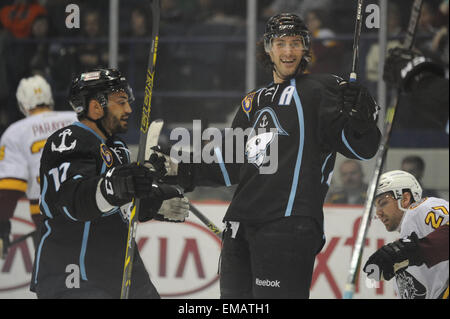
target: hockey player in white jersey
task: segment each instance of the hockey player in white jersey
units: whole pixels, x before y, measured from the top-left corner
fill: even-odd
[[[31,216],[37,227],[40,219],[39,202],[40,187],[39,182],[39,169],[42,150],[48,137],[57,130],[71,124],[77,120],[75,112],[70,111],[53,111],[53,100],[50,86],[43,77],[37,75],[20,80],[16,94],[19,108],[26,117],[10,125],[1,137],[0,144],[0,256],[5,255],[10,239],[11,225],[10,220],[13,215],[18,200],[25,195],[29,199]]]
[[[363,269],[371,279],[379,280],[383,279],[389,280],[395,277],[395,288],[399,297],[403,299],[448,299],[449,291],[448,285],[449,275],[449,259],[440,258],[441,262],[430,264],[420,250],[420,240],[444,225],[449,225],[449,218],[448,214],[449,206],[446,200],[433,197],[422,198],[422,188],[413,175],[403,171],[395,170],[385,173],[380,177],[375,200],[376,214],[389,232],[398,231],[400,235],[400,239],[381,248],[369,257]],[[428,247],[436,256],[448,254],[448,252],[441,251],[444,246],[438,244]]]

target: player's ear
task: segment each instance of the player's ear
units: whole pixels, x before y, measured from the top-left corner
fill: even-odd
[[[100,118],[104,115],[104,111],[103,108],[99,102],[95,99],[91,99],[89,102],[88,111],[88,116],[93,119],[96,120]]]
[[[401,203],[403,208],[408,208],[409,206],[412,202],[412,198],[411,193],[408,192],[404,192],[402,198]]]

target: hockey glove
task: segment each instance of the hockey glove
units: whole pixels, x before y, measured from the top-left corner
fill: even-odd
[[[155,216],[156,220],[172,222],[184,222],[189,215],[189,201],[184,197],[182,198],[175,198],[164,201],[159,211]]]
[[[156,146],[151,149],[157,154],[165,157],[165,165],[167,171],[167,175],[162,179],[165,183],[173,185],[179,185],[183,188],[184,192],[189,192],[193,191],[195,187],[194,182],[194,175],[196,164],[193,163],[193,153],[188,154],[190,161],[189,163],[179,162],[173,159],[169,156],[170,152],[169,150],[163,150],[160,146]]]
[[[161,178],[167,174],[166,164],[166,160],[164,156],[162,155],[158,155],[156,152],[151,154],[149,160],[145,161],[144,166],[145,166],[150,169],[151,172],[155,179],[160,180],[161,180]]]
[[[5,220],[7,221],[0,221],[0,257],[2,260],[6,256],[10,242],[11,224],[9,220]]]
[[[153,188],[151,196],[148,198],[143,200],[142,203],[144,208],[139,215],[139,222],[145,222],[153,218],[157,219],[156,216],[162,205],[164,200],[169,200],[173,198],[182,198],[183,196],[182,192],[178,189],[172,186],[164,184],[153,184]]]
[[[108,203],[114,206],[121,206],[131,201],[133,197],[142,198],[150,197],[152,190],[152,180],[153,182],[152,174],[148,168],[139,165],[135,163],[132,163],[121,166],[114,167],[108,171],[100,183],[100,187],[101,193]]]
[[[398,240],[382,247],[369,257],[363,269],[369,278],[379,281],[383,278],[386,280],[392,279],[397,271],[408,266],[419,266],[424,263],[418,252],[418,243],[419,239],[414,231],[410,236]]]
[[[383,79],[388,84],[406,92],[411,90],[420,80],[423,75],[427,73],[432,73],[443,78],[445,75],[445,71],[443,67],[424,56],[419,52],[401,48],[394,48],[389,50],[384,67]]]
[[[351,128],[360,134],[363,134],[374,126],[376,123],[379,107],[368,91],[365,87],[356,82],[349,82],[343,81],[339,83],[339,111],[349,118],[349,123]]]

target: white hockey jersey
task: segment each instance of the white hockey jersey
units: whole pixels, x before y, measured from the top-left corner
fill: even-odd
[[[39,198],[40,191],[39,176],[40,159],[42,151],[47,139],[52,133],[61,128],[71,124],[77,120],[75,112],[67,111],[48,111],[29,116],[10,125],[0,138],[0,189],[16,190],[25,192],[29,200],[35,200]]]
[[[424,264],[421,266],[411,266],[397,272],[395,276],[396,277],[395,288],[399,297],[403,299],[436,299],[442,297],[448,287],[449,273],[449,261],[447,260],[429,268]],[[439,198],[430,197],[424,198],[419,202],[412,205],[405,213],[400,226],[400,234],[402,238],[408,236],[413,232],[417,234],[419,238],[423,238],[442,225],[449,224],[449,215],[448,217],[449,206],[448,202]]]

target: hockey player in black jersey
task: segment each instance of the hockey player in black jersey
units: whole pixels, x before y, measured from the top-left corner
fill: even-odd
[[[126,132],[131,109],[130,103],[134,98],[126,80],[117,69],[97,69],[76,76],[72,83],[69,102],[77,113],[79,121],[54,133],[48,139],[42,154],[40,170],[40,183],[41,189],[40,208],[45,217],[35,258],[31,287],[39,298],[119,298],[120,294],[128,230],[128,220],[132,198],[141,198],[140,222],[154,218],[160,220],[183,221],[187,215],[188,201],[173,187],[157,183],[165,171],[162,158],[153,156],[149,165],[130,164],[130,154],[125,143],[114,134]],[[152,283],[137,250],[135,251],[130,298],[160,298]],[[161,208],[163,200],[167,200],[163,206],[169,209]]]
[[[310,55],[310,34],[302,20],[294,14],[287,13],[271,17],[266,25],[262,50],[264,61],[273,74],[273,82],[266,86],[252,91],[245,96],[232,124],[233,128],[251,129],[245,144],[245,162],[226,162],[220,152],[216,152],[217,160],[214,164],[172,163],[169,174],[177,174],[177,182],[186,189],[191,189],[197,185],[224,185],[239,184],[224,219],[228,227],[224,234],[220,268],[220,289],[222,298],[308,298],[315,257],[324,245],[323,220],[323,201],[328,190],[337,152],[354,159],[367,160],[374,156],[379,145],[381,135],[376,125],[378,107],[366,89],[358,83],[348,83],[331,74],[304,74]],[[277,169],[266,169],[275,160]]]

